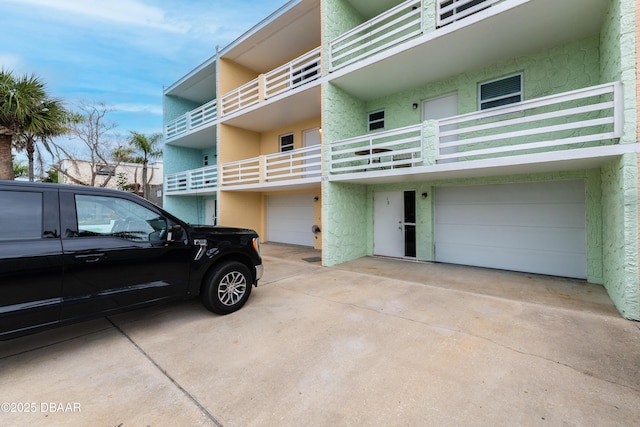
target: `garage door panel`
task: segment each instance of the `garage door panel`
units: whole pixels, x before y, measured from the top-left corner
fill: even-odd
[[[435,252],[437,261],[529,272],[582,278],[586,278],[586,230],[584,181],[562,181],[556,182],[488,185],[469,187],[453,187],[435,188]]]
[[[504,204],[499,206],[484,204],[479,204],[471,206],[459,205],[452,205],[438,206],[435,214],[441,218],[440,223],[445,224],[466,224],[469,220],[468,209],[473,209],[476,214],[473,220],[473,224],[492,225],[503,225],[516,226],[521,225],[546,227],[550,224],[563,227],[575,226],[577,224],[583,228],[585,223],[584,204],[575,203],[571,204],[563,203],[560,209],[558,205],[544,204],[522,204],[510,205]]]
[[[439,235],[447,236],[445,242],[436,236],[436,246],[440,251],[440,244],[445,243],[463,245],[480,245],[498,247],[508,250],[532,247],[536,248],[543,247],[558,252],[566,252],[587,253],[583,250],[576,251],[576,248],[586,248],[586,237],[583,229],[577,228],[555,228],[525,227],[500,227],[496,226],[480,227],[469,225],[464,226],[456,225],[454,226],[441,226]],[[499,239],[495,238],[498,234],[503,234]]]
[[[528,249],[512,249],[506,252],[499,248],[492,250],[483,245],[474,247],[467,247],[465,251],[466,261],[463,265],[468,265],[516,271],[559,276],[575,277],[587,268],[584,254],[569,254],[558,252],[543,251]],[[438,257],[441,262],[458,263],[459,245],[441,244],[438,249],[441,253]]]
[[[583,181],[555,181],[551,182],[522,183],[514,184],[496,184],[460,187],[446,187],[446,193],[437,194],[440,203],[446,204],[450,203],[463,205],[478,204],[518,204],[559,203],[574,202],[583,203],[585,199],[584,186]],[[522,187],[527,187],[527,191],[520,191]]]

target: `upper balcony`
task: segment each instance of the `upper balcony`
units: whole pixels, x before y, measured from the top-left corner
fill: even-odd
[[[320,82],[322,33],[321,0],[297,0],[288,2],[242,35],[219,52],[219,111],[220,123],[256,132],[261,132],[320,116],[321,112]]]
[[[173,145],[195,148],[208,148],[215,144],[216,137],[217,103],[216,82],[217,76],[216,72],[217,68],[216,58],[213,56],[164,90],[163,104],[165,121],[163,129],[166,142]]]
[[[319,114],[319,86],[317,81],[321,74],[321,48],[317,47],[293,60],[263,74],[243,85],[225,94],[220,97],[220,119],[235,126],[257,131],[279,126],[284,117],[288,121],[300,121]],[[257,113],[251,114],[250,110],[258,105],[261,110]],[[278,102],[286,96],[286,102]],[[283,108],[287,108],[287,113],[283,114]]]
[[[217,101],[215,99],[182,115],[166,124],[164,130],[166,142],[171,143],[178,139],[197,132],[202,131],[207,127],[217,124]],[[216,135],[212,135],[214,138],[209,141],[212,145]],[[181,145],[194,145],[192,144],[184,143]]]
[[[344,0],[356,8],[361,16],[375,16],[360,25],[334,37],[329,44],[328,60],[329,80],[359,99],[371,100],[492,64],[501,60],[527,54],[587,37],[599,33],[609,4],[608,0],[474,0],[408,0],[380,13],[375,2],[366,3]],[[330,28],[339,27],[341,22],[335,21],[324,26]],[[381,80],[381,75],[394,77]]]
[[[220,168],[220,187],[224,190],[285,190],[317,187],[320,183],[321,173],[321,145],[315,145],[309,147],[265,155],[248,159],[223,164]]]
[[[410,179],[434,179],[538,172],[597,167],[612,157],[628,152],[638,152],[638,144],[618,144],[622,134],[623,100],[621,83],[611,83],[553,95],[493,109],[465,114],[388,131],[364,135],[332,143],[329,148],[330,167],[329,179],[333,181],[389,182]]]

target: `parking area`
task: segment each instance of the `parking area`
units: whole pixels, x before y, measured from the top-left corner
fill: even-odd
[[[640,324],[622,319],[601,287],[578,281],[473,268],[368,257],[330,268],[320,267],[319,252],[290,246],[267,244],[263,246],[265,276],[244,309],[227,316],[212,315],[196,301],[170,304],[100,319],[0,343],[0,424],[4,426],[46,425],[155,426],[279,426],[568,425],[640,425]]]

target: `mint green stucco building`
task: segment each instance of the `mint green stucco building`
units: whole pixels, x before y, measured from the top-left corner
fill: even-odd
[[[164,92],[166,129],[172,132],[179,118],[215,104],[217,109],[205,128],[209,136],[196,142],[188,139],[201,130],[178,131],[170,140],[164,167],[173,189],[165,193],[165,206],[197,219],[208,217],[206,202],[227,223],[236,220],[242,203],[256,211],[238,224],[258,229],[264,241],[302,244],[278,227],[287,216],[287,226],[303,235],[317,225],[311,245],[322,249],[323,265],[330,266],[365,256],[385,256],[417,261],[441,262],[576,278],[604,286],[624,318],[640,320],[638,253],[638,182],[636,2],[632,0],[423,0],[393,1],[333,0],[293,0]],[[190,172],[204,173],[199,162],[203,156],[217,163],[203,169],[216,174],[198,191],[191,189]],[[313,128],[318,121],[320,138],[317,158],[300,129]],[[198,79],[218,82],[203,98],[188,94]],[[274,179],[270,172],[287,157],[288,170]]]

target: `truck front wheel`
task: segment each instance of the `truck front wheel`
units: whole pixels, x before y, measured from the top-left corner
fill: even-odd
[[[239,309],[245,304],[249,297],[251,292],[251,275],[248,269],[244,264],[234,261],[229,261],[221,264],[208,273],[204,280],[201,295],[203,305],[209,310],[217,314],[229,314]]]

